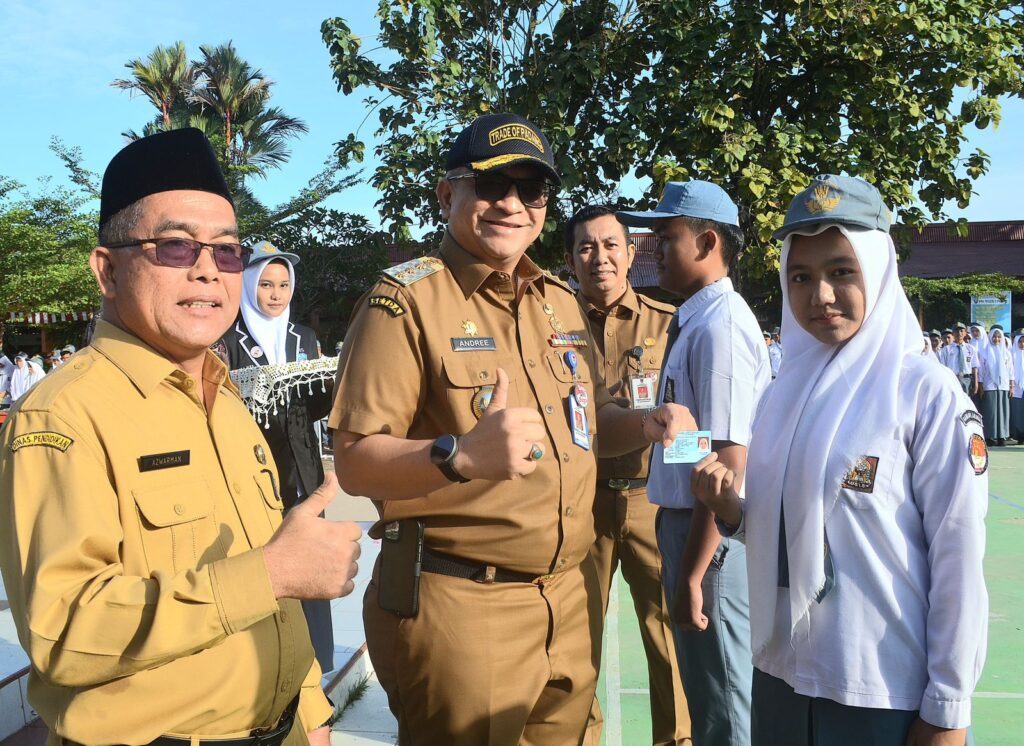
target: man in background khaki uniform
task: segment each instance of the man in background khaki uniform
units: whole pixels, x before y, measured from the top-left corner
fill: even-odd
[[[298,599],[336,597],[352,591],[360,531],[354,524],[336,524],[316,517],[338,489],[332,477],[282,523],[276,469],[265,441],[210,347],[236,318],[247,249],[239,244],[231,197],[210,144],[198,129],[185,129],[139,139],[114,156],[103,177],[99,244],[89,260],[103,297],[103,314],[90,345],[22,397],[0,433],[0,565],[20,640],[32,661],[27,698],[49,728],[48,744],[216,744],[224,746],[328,745],[332,706],[324,694]]]
[[[525,254],[543,226],[548,198],[559,181],[548,141],[533,124],[514,114],[494,114],[478,118],[458,136],[448,155],[446,173],[436,190],[448,230],[436,253],[390,269],[360,302],[342,350],[331,417],[338,470],[346,492],[374,497],[383,518],[370,532],[383,540],[381,557],[363,603],[368,650],[398,723],[400,744],[535,745],[565,746],[581,743],[597,680],[595,640],[600,641],[600,605],[596,579],[582,565],[592,543],[596,432],[602,453],[624,453],[693,425],[683,408],[667,407],[648,415],[616,405],[601,382],[590,334],[569,286],[541,271]],[[412,520],[422,521],[425,531],[417,605],[411,592],[397,596],[396,588],[415,587],[412,563],[405,574],[389,575],[401,536],[415,536]]]
[[[602,611],[607,612],[609,591],[619,564],[630,588],[648,664],[653,743],[658,746],[682,744],[688,740],[690,723],[685,696],[680,682],[661,580],[661,559],[655,535],[656,508],[647,499],[646,484],[650,447],[645,447],[618,457],[599,459],[597,490],[594,507],[596,540],[587,560],[595,567],[602,594]],[[635,256],[635,248],[611,207],[595,205],[583,208],[565,225],[566,261],[580,285],[577,299],[587,319],[595,342],[598,364],[611,394],[639,411],[654,408],[658,379],[667,340],[667,331],[676,307],[634,293],[627,276]],[[585,743],[598,744],[603,721],[595,699]]]

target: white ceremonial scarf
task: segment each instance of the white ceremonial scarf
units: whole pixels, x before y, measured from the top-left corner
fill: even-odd
[[[257,290],[262,275],[268,265],[275,257],[249,265],[243,272],[243,295],[241,303],[241,313],[249,332],[261,348],[270,365],[287,362],[287,343],[290,313],[290,304],[278,317],[272,317],[265,314],[259,308]],[[293,300],[296,286],[294,266],[283,257],[276,257],[288,267]]]
[[[859,331],[843,345],[824,345],[798,324],[790,307],[786,269],[792,233],[783,242],[780,271],[783,306],[782,334],[787,340],[787,362],[764,396],[753,427],[747,465],[745,518],[753,653],[756,657],[772,639],[779,593],[778,583],[780,516],[784,505],[789,569],[790,641],[808,636],[810,609],[826,580],[824,564],[825,526],[838,501],[842,479],[863,455],[877,453],[882,440],[891,440],[900,416],[897,406],[902,361],[908,356],[921,357],[922,330],[899,282],[895,246],[887,233],[876,230],[859,230],[836,224],[818,224],[796,234],[813,235],[835,226],[849,239],[859,261],[865,287],[865,318]]]

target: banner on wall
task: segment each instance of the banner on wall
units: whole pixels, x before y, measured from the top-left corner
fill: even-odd
[[[1011,307],[1012,293],[1008,291],[1003,294],[984,295],[971,297],[971,316],[972,322],[983,324],[986,329],[991,329],[992,325],[999,324],[1006,331],[1011,330]]]

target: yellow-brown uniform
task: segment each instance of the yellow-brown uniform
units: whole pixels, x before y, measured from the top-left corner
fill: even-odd
[[[508,407],[530,407],[541,413],[547,433],[535,472],[514,481],[475,480],[452,485],[415,499],[377,502],[382,519],[370,532],[379,538],[384,523],[411,516],[425,521],[425,545],[430,552],[530,576],[535,582],[482,582],[426,571],[421,576],[419,613],[405,620],[379,608],[376,570],[363,603],[369,653],[399,723],[401,743],[487,744],[567,744],[580,742],[596,685],[597,671],[593,641],[600,638],[600,611],[593,577],[585,583],[582,563],[594,541],[593,500],[597,468],[594,436],[597,408],[611,400],[595,371],[594,349],[587,326],[570,288],[522,257],[513,276],[490,268],[446,236],[435,254],[393,269],[370,290],[355,313],[340,359],[330,428],[365,435],[385,433],[398,438],[426,440],[448,433],[463,435],[475,427],[480,395],[501,366],[510,376]],[[573,349],[578,359],[575,381],[588,391],[586,410],[591,449],[574,444],[566,407],[575,378],[564,354]],[[556,346],[559,338],[579,341],[574,347]]]
[[[588,557],[600,585],[603,611],[607,609],[610,589],[618,566],[630,588],[648,664],[653,743],[659,746],[681,744],[690,738],[690,720],[678,670],[661,578],[661,560],[655,533],[656,506],[648,501],[646,490],[650,446],[618,457],[600,459],[594,513],[597,539]],[[597,350],[597,360],[611,394],[632,406],[645,404],[633,400],[634,386],[644,385],[645,378],[652,396],[657,390],[657,379],[666,349],[668,327],[677,308],[638,294],[628,285],[625,293],[613,307],[601,310],[580,293],[577,299],[589,323]],[[596,745],[599,741],[602,719],[595,699],[585,743]]]
[[[299,695],[298,716],[285,744],[307,744],[306,732],[326,722],[333,710],[323,693],[299,601],[275,599],[261,548],[280,524],[282,505],[276,491],[276,469],[263,437],[227,376],[227,368],[210,352],[198,382],[135,337],[106,322],[98,322],[94,341],[22,397],[0,434],[0,565],[19,637],[31,660],[28,699],[50,729],[48,743],[146,744],[163,735],[233,738],[276,724],[291,701]]]

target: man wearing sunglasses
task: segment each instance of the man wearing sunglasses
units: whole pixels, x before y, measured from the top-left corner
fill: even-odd
[[[649,415],[615,405],[602,382],[591,334],[570,288],[538,267],[525,253],[540,233],[559,180],[548,140],[530,121],[511,113],[478,117],[452,144],[436,194],[448,229],[434,254],[389,269],[360,303],[342,349],[331,416],[337,468],[345,491],[377,499],[382,518],[369,533],[382,539],[381,559],[363,602],[368,651],[399,724],[399,742],[459,745],[576,744],[582,739],[597,680],[597,648],[601,635],[601,602],[597,579],[581,565],[594,541],[595,446],[605,455],[621,454],[687,426],[696,429],[685,409],[668,407]]]
[[[156,134],[128,145],[109,163],[102,184],[99,241],[89,260],[104,301],[92,342],[22,398],[0,435],[0,565],[21,640],[32,661],[29,701],[51,730],[50,742],[163,744],[216,743],[223,746],[328,744],[332,707],[320,688],[320,677],[298,599],[333,598],[352,591],[359,527],[326,521],[317,516],[337,491],[332,477],[282,522],[277,470],[263,436],[228,379],[226,368],[208,349],[237,317],[246,248],[239,244],[232,199],[210,144],[197,129]]]

